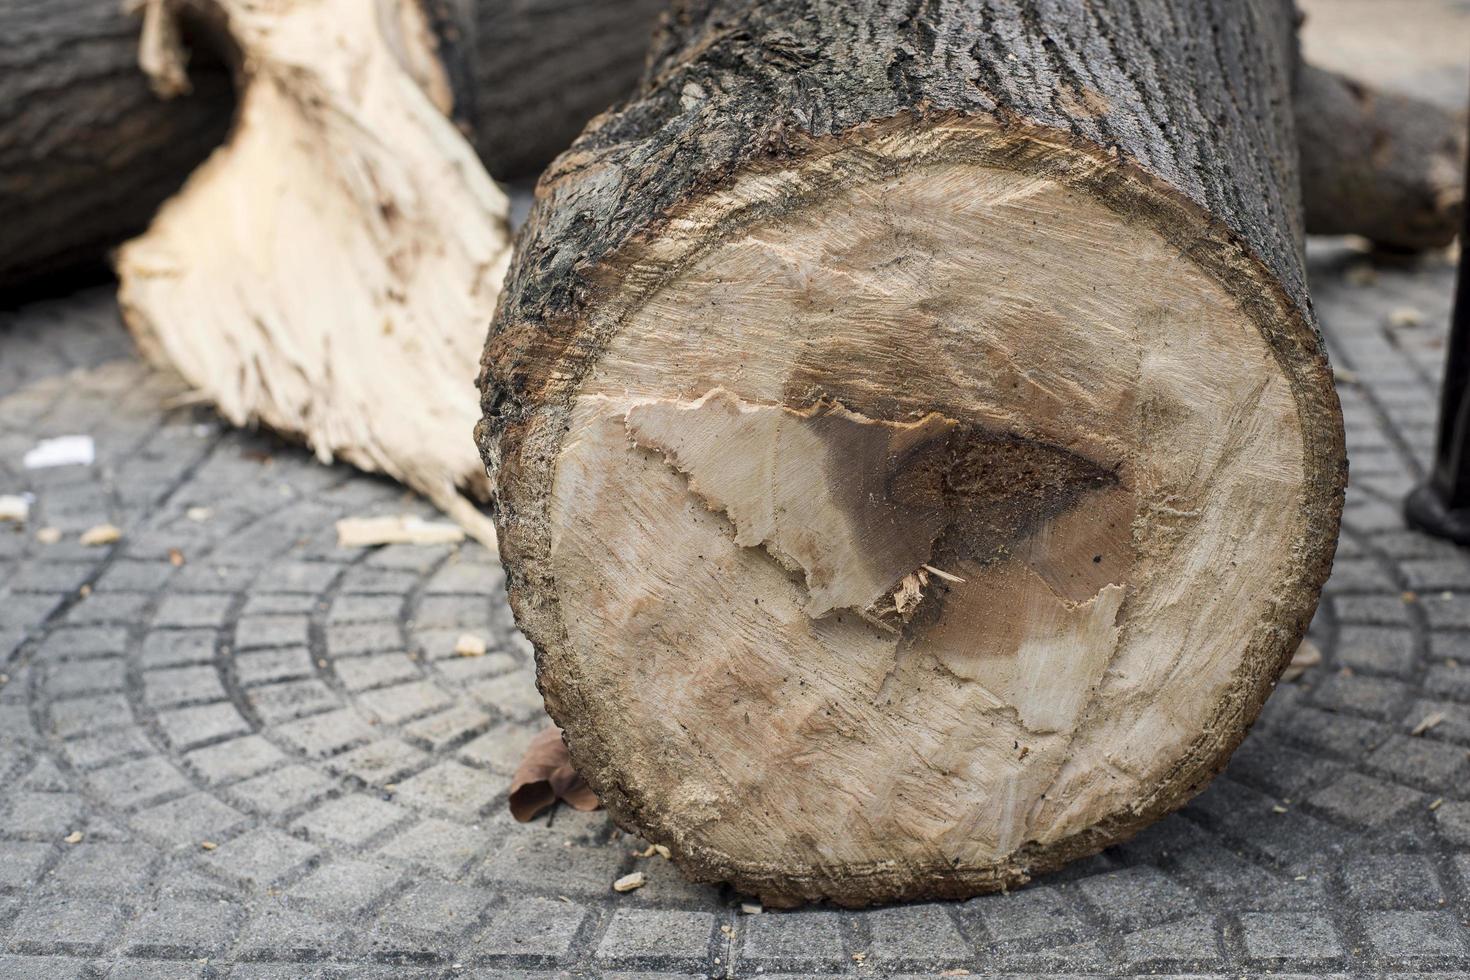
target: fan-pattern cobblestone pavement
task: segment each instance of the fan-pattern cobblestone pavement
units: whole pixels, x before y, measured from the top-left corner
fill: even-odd
[[[598,814],[566,812],[518,826],[504,812],[509,771],[542,717],[528,645],[515,633],[495,559],[478,546],[339,549],[332,522],[348,514],[430,512],[390,483],[313,462],[305,452],[268,436],[234,431],[188,401],[178,381],[131,356],[106,289],[5,314],[0,325],[0,492],[34,494],[31,522],[0,528],[0,977],[419,977],[653,974],[886,976],[968,970],[976,974],[1467,975],[1470,953],[1470,556],[1404,529],[1397,504],[1427,460],[1453,273],[1442,259],[1416,269],[1371,268],[1357,253],[1330,244],[1313,250],[1314,288],[1340,374],[1353,474],[1339,559],[1312,633],[1326,661],[1280,689],[1225,775],[1194,803],[1123,846],[1008,896],[862,912],[742,913],[737,895],[689,883]],[[81,432],[96,439],[96,465],[25,471],[20,460],[39,438]],[[124,530],[116,544],[83,548],[78,533],[106,521]],[[486,656],[455,656],[455,638],[468,631],[490,641]],[[611,881],[632,869],[648,872],[646,888],[615,895]],[[37,541],[39,527],[60,528],[60,543]]]

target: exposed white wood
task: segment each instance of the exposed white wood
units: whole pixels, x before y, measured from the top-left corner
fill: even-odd
[[[241,91],[238,120],[231,138],[164,207],[145,235],[121,248],[117,261],[125,319],[150,358],[173,366],[236,424],[264,423],[283,432],[302,434],[322,460],[341,458],[365,469],[384,472],[423,493],[479,539],[493,544],[494,527],[463,494],[484,496],[488,484],[470,436],[477,415],[474,367],[509,256],[507,202],[441,108],[447,93],[414,0],[190,0],[217,17],[240,52]],[[175,63],[150,47],[149,63]]]

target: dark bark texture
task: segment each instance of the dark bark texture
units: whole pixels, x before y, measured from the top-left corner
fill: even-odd
[[[79,264],[98,262],[109,248],[144,228],[156,209],[225,137],[230,123],[232,98],[229,75],[220,63],[199,63],[191,73],[194,94],[164,103],[153,94],[137,63],[140,20],[124,13],[120,0],[11,0],[0,5],[0,289]]]
[[[460,15],[469,32],[468,88],[456,85],[456,99],[462,103],[461,116],[471,122],[472,141],[491,174],[501,180],[532,176],[572,143],[588,120],[633,92],[658,18],[668,4],[662,0],[478,0],[469,16]]]
[[[0,4],[0,290],[78,264],[99,263],[106,251],[143,229],[158,207],[226,137],[234,111],[227,53],[214,51],[208,38],[189,34],[191,95],[165,100],[154,95],[137,63],[141,17],[124,13],[122,0],[10,0]],[[588,119],[631,91],[664,0],[424,0],[439,38],[455,101],[455,112],[492,175],[500,180],[532,175],[571,143]]]

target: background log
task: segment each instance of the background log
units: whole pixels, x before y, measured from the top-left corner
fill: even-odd
[[[106,251],[144,228],[156,209],[226,137],[235,107],[225,57],[197,32],[188,34],[190,95],[165,100],[155,96],[138,64],[141,17],[125,12],[122,0],[19,0],[0,5],[0,290],[78,265],[100,263]],[[455,110],[492,177],[510,179],[534,174],[572,141],[587,120],[627,93],[637,77],[661,0],[428,0],[445,34],[440,43],[452,51]]]
[[[1296,135],[1289,107],[1294,58],[1292,5],[1274,0],[1110,0],[1079,7],[1023,0],[851,5],[842,0],[690,0],[676,5],[635,100],[599,120],[543,178],[483,358],[481,452],[496,472],[503,559],[518,623],[538,648],[538,683],[581,771],[621,823],[666,846],[696,879],[727,880],[773,904],[957,897],[1014,884],[1125,837],[1198,793],[1237,745],[1309,622],[1334,549],[1345,471],[1340,412],[1303,283]]]

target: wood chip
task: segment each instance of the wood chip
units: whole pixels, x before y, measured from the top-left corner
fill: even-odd
[[[175,567],[182,567],[185,563],[185,558],[182,552],[176,548],[171,548],[168,552],[168,556],[170,564]]]
[[[1417,723],[1411,730],[1410,734],[1413,736],[1422,736],[1437,726],[1445,720],[1445,713],[1437,711],[1426,716]]]
[[[0,522],[10,522],[23,523],[29,518],[30,502],[26,497],[18,495],[0,495]]]
[[[945,581],[953,583],[966,583],[965,579],[927,564],[920,566],[927,572]]]
[[[122,537],[122,531],[112,524],[101,524],[88,529],[79,538],[80,543],[85,546],[102,546],[114,543]]]
[[[1436,811],[1444,804],[1444,798],[1440,797],[1431,802],[1427,808],[1431,811]]]
[[[720,928],[720,932],[727,937],[733,937],[735,931],[730,925],[722,925]]]
[[[1359,377],[1356,372],[1346,368],[1340,367],[1334,367],[1333,372],[1335,380],[1340,383],[1354,385],[1359,383]]]
[[[619,893],[627,893],[643,887],[647,884],[647,876],[642,872],[634,872],[617,879],[613,884],[613,890]]]
[[[671,852],[669,848],[662,844],[655,844],[653,847],[655,852],[661,857],[665,859],[671,859]]]
[[[197,506],[188,508],[185,515],[188,519],[197,523],[202,523],[209,520],[212,515],[212,510],[207,507]]]
[[[35,536],[37,541],[42,544],[55,544],[61,542],[63,535],[61,529],[54,527],[45,527],[38,530]]]
[[[560,799],[580,811],[597,810],[601,805],[596,795],[587,785],[573,767],[559,728],[552,724],[533,738],[513,776],[508,801],[512,815],[519,822],[528,822]]]
[[[433,545],[459,543],[465,539],[465,530],[454,524],[426,521],[418,516],[406,515],[345,518],[336,522],[339,548],[366,547],[392,544]]]
[[[1321,665],[1323,658],[1320,650],[1310,639],[1303,639],[1281,677],[1281,682],[1291,682],[1297,680],[1309,669]]]
[[[740,905],[740,910],[743,914],[752,915],[756,915],[763,914],[763,905],[756,903],[745,902]]]
[[[213,851],[217,849],[218,845],[214,842],[207,840],[201,842],[200,847],[206,851]]]
[[[1423,312],[1416,308],[1407,306],[1394,309],[1389,315],[1388,321],[1390,326],[1396,329],[1412,328],[1422,325],[1425,319]]]
[[[83,840],[84,836],[81,831],[73,831],[65,837],[63,839],[65,843],[71,844],[75,844],[79,843]]]
[[[474,634],[465,633],[459,636],[454,647],[454,653],[461,657],[480,657],[485,655],[487,651],[487,645],[484,639]]]
[[[1350,267],[1347,271],[1345,277],[1348,283],[1354,286],[1363,287],[1374,285],[1378,280],[1377,271],[1370,265],[1366,263],[1359,263]]]

